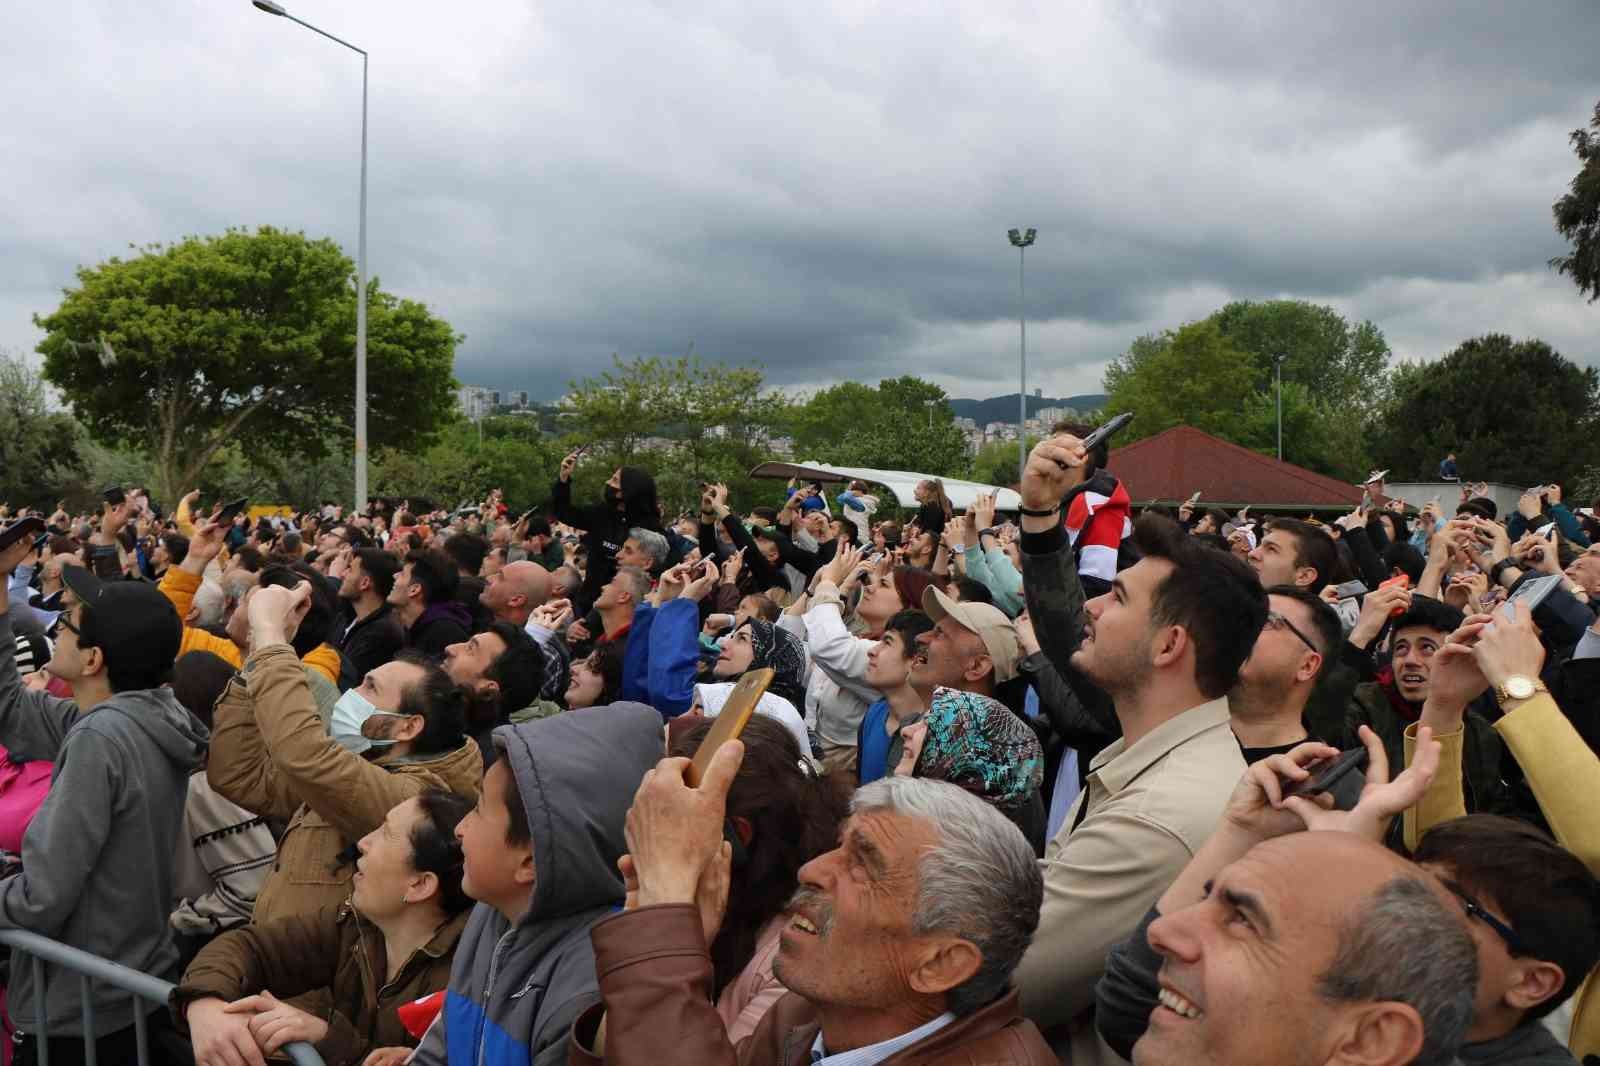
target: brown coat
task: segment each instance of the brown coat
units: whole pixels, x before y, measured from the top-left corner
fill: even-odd
[[[446,988],[457,942],[470,914],[470,909],[445,922],[427,944],[412,953],[389,984],[382,981],[388,970],[384,937],[348,904],[244,927],[218,936],[198,952],[170,999],[181,1031],[186,1031],[182,1013],[189,1002],[214,995],[230,1002],[266,990],[283,1000],[318,988],[332,988],[332,1010],[317,1012],[329,1025],[329,1035],[315,1046],[328,1066],[359,1064],[374,1047],[416,1046],[395,1012],[397,1007]]]
[[[799,994],[788,993],[768,1011],[755,1031],[735,1048],[729,1041],[711,998],[712,966],[705,945],[697,908],[687,905],[646,907],[602,920],[591,929],[602,1001],[579,1017],[569,1041],[569,1066],[780,1066],[806,1066],[819,1026],[816,1008]],[[1058,1060],[1032,1023],[1020,1016],[1015,989],[999,999],[884,1060],[885,1066],[953,1066],[976,1063],[1056,1066]],[[606,1015],[606,1046],[603,1060],[589,1051],[601,1013]]]
[[[288,821],[275,862],[256,901],[253,920],[260,923],[337,906],[349,897],[353,863],[337,864],[341,851],[381,825],[390,808],[429,789],[446,789],[476,798],[484,769],[480,752],[471,738],[451,753],[410,759],[387,756],[373,761],[347,750],[330,737],[319,716],[302,668],[287,644],[259,649],[249,657],[242,675],[233,679],[216,705],[207,771],[213,790],[242,807],[269,820]]]

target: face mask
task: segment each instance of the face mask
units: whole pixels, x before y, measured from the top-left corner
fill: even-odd
[[[621,497],[619,490],[608,484],[603,488],[603,497],[607,505],[614,506],[620,501]]]
[[[372,739],[362,735],[361,728],[367,719],[379,715],[400,716],[379,710],[356,689],[352,688],[341,695],[331,711],[330,734],[340,745],[355,753],[363,753],[372,748],[391,746],[395,741],[384,739]]]

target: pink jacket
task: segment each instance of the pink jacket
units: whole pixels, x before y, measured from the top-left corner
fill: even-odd
[[[0,748],[0,849],[20,857],[22,849],[22,840],[30,822],[41,805],[50,787],[53,762],[42,760],[17,763],[11,760],[4,748]]]

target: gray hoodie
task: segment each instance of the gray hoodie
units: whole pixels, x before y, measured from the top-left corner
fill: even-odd
[[[168,922],[173,900],[174,862],[190,772],[202,764],[208,731],[165,689],[120,692],[83,714],[74,702],[24,688],[16,671],[10,616],[0,615],[0,743],[20,758],[54,761],[53,785],[23,838],[23,872],[0,883],[0,927],[25,929],[168,981],[178,978],[178,953]],[[80,982],[75,975],[47,967],[46,1006],[51,1035],[82,1035]],[[12,969],[7,1011],[21,1030],[36,1031],[38,1011],[31,964]],[[104,984],[95,985],[96,1028],[103,1035],[134,1024],[130,994]]]
[[[615,862],[625,850],[623,823],[640,779],[663,755],[661,717],[652,707],[637,703],[617,703],[497,728],[493,735],[515,777],[531,829],[536,878],[529,912],[514,926],[490,905],[478,903],[458,944],[444,1008],[411,1061],[419,1066],[544,1066],[566,1062],[568,1031],[578,1015],[599,998],[590,926],[622,905],[623,887]]]

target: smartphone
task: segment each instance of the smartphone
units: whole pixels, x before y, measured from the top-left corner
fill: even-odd
[[[1083,440],[1082,444],[1086,451],[1091,451],[1114,434],[1131,422],[1134,416],[1130,411],[1118,415],[1092,432]]]
[[[1379,588],[1392,587],[1398,587],[1404,589],[1409,589],[1411,584],[1409,575],[1403,573],[1380,583]],[[1405,607],[1397,607],[1391,611],[1390,617],[1397,618],[1405,613]]]
[[[225,504],[212,521],[219,524],[231,524],[235,516],[242,512],[248,504],[248,497],[243,497]]]
[[[1564,574],[1550,574],[1524,580],[1518,587],[1515,593],[1507,599],[1499,610],[1509,619],[1512,615],[1510,608],[1514,604],[1531,614],[1555,589],[1563,586]]]
[[[1354,808],[1365,785],[1365,777],[1357,771],[1364,771],[1368,764],[1369,756],[1364,746],[1343,751],[1340,755],[1315,766],[1310,776],[1284,790],[1285,797],[1296,796],[1308,797],[1327,792],[1334,797],[1336,809],[1349,810]]]
[[[1335,592],[1338,599],[1345,600],[1366,594],[1369,590],[1361,580],[1352,580],[1335,585]]]
[[[46,532],[46,526],[43,520],[35,516],[30,515],[17,520],[0,532],[0,551],[10,548],[14,544],[25,538],[37,538]]]
[[[1202,496],[1202,491],[1197,489],[1188,500],[1188,504],[1192,507],[1198,503]]]
[[[685,773],[685,779],[691,787],[698,787],[718,748],[728,741],[738,737],[753,715],[762,697],[775,677],[775,670],[769,667],[750,671],[743,675],[727,699],[712,728],[699,747]]]

